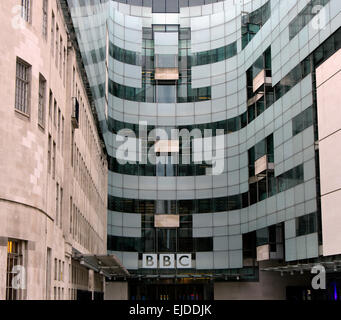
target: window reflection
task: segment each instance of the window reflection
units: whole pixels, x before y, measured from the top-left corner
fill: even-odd
[[[108,200],[108,210],[119,212],[140,213],[144,213],[153,214],[158,213],[156,206],[160,206],[166,211],[167,208],[171,208],[171,212],[177,210],[183,214],[191,214],[200,213],[219,212],[235,210],[244,208],[273,195],[287,190],[295,186],[304,182],[304,168],[302,164],[284,173],[276,178],[273,174],[269,174],[267,180],[271,187],[267,186],[267,193],[262,193],[259,189],[256,183],[250,184],[249,189],[250,188],[249,192],[225,197],[203,199],[191,200],[179,200],[176,204],[170,201],[171,207],[167,204],[157,204],[156,200],[141,200],[122,198],[109,195]],[[258,195],[262,195],[260,199]],[[224,206],[221,202],[225,202]]]

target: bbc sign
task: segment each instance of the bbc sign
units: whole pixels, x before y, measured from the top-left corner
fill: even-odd
[[[161,268],[159,269],[175,269],[173,268],[181,269],[185,269],[192,268],[192,255],[190,254],[158,254],[160,255],[154,254],[143,254],[143,263],[142,267],[144,268],[153,269]]]

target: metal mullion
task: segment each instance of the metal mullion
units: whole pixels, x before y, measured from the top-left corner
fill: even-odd
[[[23,112],[25,113],[28,113],[28,84],[25,82],[23,83],[24,87],[24,93],[23,110],[24,108]]]
[[[23,84],[19,77],[18,80],[19,95],[18,108],[21,112],[23,108],[22,109],[23,103]]]
[[[25,86],[23,80],[19,79],[20,85],[21,98],[20,103],[20,111],[24,112],[25,107],[24,109],[25,93]]]

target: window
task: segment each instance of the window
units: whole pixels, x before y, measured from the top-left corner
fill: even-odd
[[[59,69],[60,77],[62,77],[63,59],[63,41],[62,37],[60,37],[59,50]]]
[[[296,218],[296,237],[306,235],[317,232],[317,216],[315,211],[314,213],[313,213]]]
[[[166,0],[153,0],[153,8],[152,6],[153,13],[165,13],[166,11]]]
[[[228,59],[236,55],[237,53],[237,42],[234,42],[226,46],[211,50],[197,53],[193,53],[191,57],[192,61],[192,66],[204,65],[221,61]]]
[[[67,282],[72,283],[71,280],[72,282],[72,268],[71,263],[69,263],[68,268],[68,277],[69,281]],[[69,297],[71,300],[71,296],[69,292]]]
[[[278,192],[282,192],[287,190],[299,184],[304,182],[304,169],[303,165],[300,165],[288,171],[277,177],[278,191]]]
[[[57,102],[54,98],[54,113],[53,117],[54,119],[53,118],[54,125],[56,128],[57,116]]]
[[[211,237],[207,238],[203,237],[204,238],[193,238],[194,248],[195,251],[198,252],[213,251],[213,238]]]
[[[57,144],[58,142],[58,147],[60,150],[60,137],[61,121],[61,112],[59,108],[58,109],[58,118],[57,122],[58,120],[57,125],[58,140]]]
[[[62,116],[62,120],[61,133],[61,152],[63,155],[63,151],[64,137],[64,116]]]
[[[256,10],[250,13],[244,14],[242,17],[242,48],[243,50],[246,46],[253,38],[270,17],[271,13],[270,6],[270,1],[267,1],[263,6]]]
[[[71,165],[73,168],[74,164],[74,130],[72,130],[71,135],[71,158],[70,156],[71,160]]]
[[[46,257],[46,300],[50,300],[51,298],[51,268],[52,270],[51,261],[51,248],[47,248]]]
[[[293,39],[319,12],[319,10],[315,10],[315,5],[317,9],[318,7],[316,6],[324,6],[331,0],[311,0],[299,13],[296,17],[289,25],[289,40]]]
[[[173,85],[159,85],[156,87],[157,93],[157,102],[160,103],[174,103],[176,100],[176,87]]]
[[[72,80],[73,78],[72,83],[72,94],[74,98],[75,94],[75,67],[73,67],[73,76]]]
[[[176,250],[176,229],[157,229],[157,240],[158,240],[157,244],[157,248],[158,252],[175,252]]]
[[[51,90],[50,89],[49,96],[49,116],[51,120],[52,118],[52,111],[53,99],[53,95]]]
[[[52,178],[55,179],[55,175],[56,163],[56,144],[53,140],[53,146],[52,161]]]
[[[21,15],[24,20],[30,23],[31,21],[31,0],[21,0]]]
[[[42,27],[42,34],[45,40],[47,40],[48,26],[48,0],[43,0],[43,5],[42,12],[43,10]]]
[[[19,59],[17,59],[16,68],[16,86],[15,105],[15,109],[26,114],[29,114],[29,98],[31,70],[31,66],[29,65],[25,62]]]
[[[51,30],[51,54],[53,57],[54,53],[54,43],[55,39],[54,41],[55,31],[55,16],[53,12],[52,13]]]
[[[313,125],[313,111],[312,107],[309,107],[294,118],[293,118],[292,122],[292,126],[293,136],[297,135],[298,134],[306,129],[312,125]]]
[[[72,233],[72,220],[73,204],[72,197],[70,197],[70,206],[69,210],[70,222],[70,226],[69,231],[71,235]]]
[[[56,225],[58,225],[59,213],[59,185],[60,184],[56,183],[56,210],[55,217]]]
[[[57,69],[58,67],[58,63],[59,49],[58,44],[59,46],[59,28],[57,24],[56,26],[56,32],[55,47],[56,45],[55,50],[55,65]]]
[[[66,80],[66,49],[64,46],[64,51],[63,66],[63,82],[65,88]]]
[[[12,283],[14,278],[20,271],[19,267],[25,267],[24,250],[25,252],[25,242],[18,240],[8,240],[7,245],[7,262],[6,285],[6,300],[21,300],[25,298],[23,289],[19,288],[14,288]],[[25,279],[22,276],[21,279]],[[24,283],[22,287],[24,287]]]
[[[46,91],[46,82],[45,78],[41,75],[39,77],[39,90],[38,109],[38,124],[44,127],[45,123],[45,117]]]
[[[155,66],[158,68],[177,68],[178,66],[178,56],[174,54],[159,54],[155,56],[156,60],[156,62]]]
[[[51,136],[49,133],[48,144],[48,172],[51,173],[51,150],[52,144],[51,146],[52,140]]]
[[[54,260],[54,280],[57,280],[57,276],[58,272],[57,267],[58,262],[56,258]]]
[[[177,0],[153,0],[153,6],[152,4],[153,13],[179,13],[179,1]]]
[[[63,196],[63,188],[60,188],[60,202],[59,211],[60,209],[59,214],[59,225],[61,229],[62,227],[62,212]]]

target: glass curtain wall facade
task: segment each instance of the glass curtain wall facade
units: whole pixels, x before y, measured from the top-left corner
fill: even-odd
[[[169,5],[165,1],[113,1],[67,0],[109,153],[108,251],[120,257],[128,270],[136,277],[210,277],[216,279],[257,281],[260,261],[273,261],[284,265],[296,261],[317,261],[324,258],[318,248],[322,245],[319,179],[319,161],[315,72],[317,67],[341,48],[341,6],[339,0],[290,1],[269,0],[253,1],[180,1]],[[171,135],[174,129],[191,133],[189,143],[180,132],[180,137]],[[204,157],[196,157],[203,149]]]

